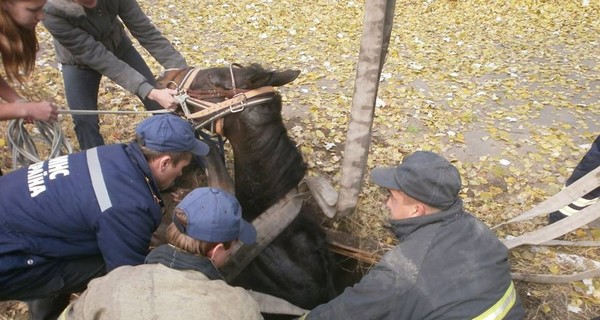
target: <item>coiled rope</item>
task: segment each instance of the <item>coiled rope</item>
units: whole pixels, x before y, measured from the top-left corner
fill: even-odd
[[[48,159],[51,159],[74,152],[72,146],[63,132],[60,126],[60,121],[51,123],[40,121],[33,121],[35,137],[32,136],[25,125],[27,123],[22,119],[10,120],[7,130],[7,134],[8,146],[12,155],[13,170],[22,167]],[[151,114],[168,113],[173,111],[162,109],[164,110],[144,111],[137,111],[117,110],[113,111],[103,110],[58,110],[58,114],[83,114],[87,115],[100,114]],[[42,144],[50,146],[49,154],[46,159],[42,159],[36,145],[38,141],[38,145]]]
[[[25,126],[26,122],[22,119],[10,120],[7,130],[8,146],[11,152],[12,156],[13,169],[29,165],[43,160],[40,155],[36,146],[35,141],[40,142],[50,146],[50,150],[47,159],[51,159],[66,154],[72,153],[72,146],[61,129],[59,121],[52,123],[40,121],[32,121],[35,126],[33,131],[37,134],[35,140]]]

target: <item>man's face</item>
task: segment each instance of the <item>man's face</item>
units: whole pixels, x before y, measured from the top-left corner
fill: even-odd
[[[167,161],[165,162],[161,163],[158,169],[153,169],[153,175],[156,182],[158,186],[161,191],[167,189],[173,185],[177,177],[181,176],[184,168],[190,163],[191,159],[191,154],[185,158],[180,160],[175,166],[169,156],[167,160],[164,159],[160,161]]]
[[[419,216],[418,207],[418,202],[415,200],[409,197],[401,191],[392,189],[388,189],[390,194],[386,203],[387,207],[390,209],[390,220],[400,220],[414,217]]]
[[[46,3],[46,0],[9,0],[2,2],[2,9],[9,14],[17,25],[28,30],[34,30],[36,26],[44,17],[43,7]]]

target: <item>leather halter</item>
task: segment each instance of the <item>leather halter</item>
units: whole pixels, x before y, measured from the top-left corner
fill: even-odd
[[[223,117],[229,114],[243,111],[246,107],[261,104],[272,99],[275,91],[272,86],[266,86],[251,90],[241,89],[236,89],[233,67],[238,65],[233,63],[230,67],[231,78],[233,89],[228,89],[216,88],[209,90],[199,90],[189,89],[192,83],[200,70],[194,67],[189,68],[185,74],[177,84],[178,75],[169,81],[169,85],[174,84],[180,93],[177,97],[184,113],[188,119],[196,119],[207,118],[195,125],[196,129],[201,128],[209,124],[213,124],[213,131],[222,136]],[[187,107],[187,104],[203,109],[192,114]],[[214,99],[217,98],[222,98],[226,100],[216,103],[207,101],[204,99]]]

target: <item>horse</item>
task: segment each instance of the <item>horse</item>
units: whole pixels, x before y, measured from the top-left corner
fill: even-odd
[[[257,97],[244,102],[242,107],[228,107],[217,117],[195,107],[190,113],[207,113],[200,121],[209,118],[196,127],[201,129],[209,122],[228,140],[234,155],[234,172],[235,194],[241,205],[243,218],[252,221],[298,186],[306,173],[307,166],[294,141],[289,137],[281,115],[282,103],[280,94],[273,90],[259,90],[275,86],[282,86],[296,79],[300,72],[296,70],[268,71],[257,63],[246,67],[238,65],[227,67],[217,67],[200,70],[187,68],[167,71],[157,79],[157,88],[170,88],[184,90],[192,98],[209,104],[234,100],[241,95],[247,95],[259,89]],[[336,294],[333,278],[335,270],[335,261],[329,248],[324,230],[316,220],[314,206],[302,205],[300,213],[267,247],[246,266],[231,284],[280,297],[302,308],[311,309],[334,298]],[[221,125],[214,125],[215,120],[223,121]]]

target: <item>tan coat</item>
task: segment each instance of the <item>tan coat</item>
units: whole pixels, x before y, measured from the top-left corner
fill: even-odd
[[[105,276],[91,281],[87,289],[82,296],[67,308],[60,319],[94,320],[143,319],[205,319],[209,320],[222,319],[242,320],[262,319],[258,304],[243,288],[230,286],[221,280],[210,280],[200,272],[188,270],[184,271],[172,269],[160,264],[147,264],[136,266],[125,266],[117,268]]]

